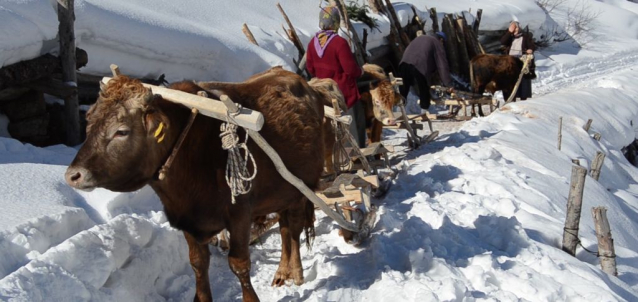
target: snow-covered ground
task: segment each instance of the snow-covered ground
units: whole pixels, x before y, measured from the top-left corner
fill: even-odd
[[[602,12],[594,33],[599,37],[578,49],[569,41],[546,49],[537,57],[539,79],[534,84],[536,95],[532,100],[510,104],[487,117],[475,119],[457,128],[449,128],[433,143],[407,154],[398,167],[400,172],[386,198],[374,201],[379,207],[379,218],[371,237],[361,248],[344,243],[334,222],[318,212],[317,235],[312,250],[301,249],[306,284],[272,289],[270,285],[280,254],[280,238],[274,229],[251,249],[253,285],[263,301],[472,301],[476,300],[583,301],[637,301],[638,292],[638,170],[626,161],[619,150],[634,140],[638,119],[638,29],[638,4],[622,0],[586,1]],[[134,193],[122,194],[99,189],[89,193],[76,191],[66,185],[62,175],[77,149],[61,146],[38,148],[0,136],[0,300],[35,301],[190,301],[194,293],[194,277],[188,261],[188,251],[181,233],[168,225],[159,200],[148,187]],[[266,1],[135,1],[112,0],[108,1],[76,1],[79,46],[90,52],[88,72],[107,73],[110,62],[119,64],[123,72],[137,76],[156,76],[164,72],[172,79],[190,78],[199,79],[239,80],[277,63],[289,67],[297,52],[279,28],[283,20],[273,3]],[[597,150],[607,154],[599,183],[587,177],[579,237],[586,248],[596,250],[596,238],[590,211],[593,206],[607,206],[616,249],[619,277],[608,276],[600,270],[597,258],[580,249],[575,258],[561,251],[560,244],[573,158],[588,167]],[[39,54],[54,39],[57,26],[51,0],[0,0],[0,64],[4,65]],[[561,20],[564,7],[553,13],[549,21],[532,0],[428,1],[408,1],[425,13],[425,5],[436,7],[440,14],[484,8],[482,27],[504,28],[512,18],[537,27]],[[241,290],[222,253],[213,250],[210,274],[214,298],[219,301],[240,300]],[[305,43],[316,29],[318,1],[280,1]],[[247,22],[261,46],[250,45],[241,34],[241,23]],[[387,132],[386,141],[405,145],[405,132]],[[558,118],[563,117],[562,151],[556,149]],[[396,6],[404,21],[410,11],[404,3]],[[594,121],[589,134],[581,128],[590,117]],[[599,142],[590,137],[596,132],[603,134]]]

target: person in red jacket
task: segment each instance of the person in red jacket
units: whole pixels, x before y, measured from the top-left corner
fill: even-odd
[[[362,106],[356,80],[362,75],[363,71],[356,61],[346,40],[338,35],[338,31],[340,26],[340,16],[339,11],[334,5],[322,8],[319,16],[321,29],[309,43],[307,48],[306,59],[306,68],[311,76],[319,78],[330,78],[337,82],[339,88],[343,94],[346,102],[349,109],[348,113],[353,116],[353,122],[350,126],[350,130],[359,144],[359,147],[365,147],[366,138],[365,133],[365,119],[364,110]]]

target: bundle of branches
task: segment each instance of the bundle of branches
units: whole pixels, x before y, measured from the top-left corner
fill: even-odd
[[[371,30],[374,29],[380,30],[376,21],[376,20],[370,17],[366,14],[367,12],[368,5],[364,4],[360,5],[355,1],[350,1],[346,6],[347,13],[350,20],[355,20],[363,23],[367,25]]]

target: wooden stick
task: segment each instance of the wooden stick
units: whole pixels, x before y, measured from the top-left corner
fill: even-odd
[[[562,124],[563,116],[559,117],[559,121],[558,136],[558,148],[559,152],[561,150],[562,138]]]
[[[389,13],[391,22],[391,27],[393,23],[394,24],[399,36],[399,41],[402,43],[403,47],[407,47],[410,43],[409,39],[405,33],[404,32],[401,23],[400,23],[395,11],[394,7],[390,1],[391,0],[385,0],[387,9]]]
[[[225,106],[220,101],[195,95],[180,91],[143,83],[144,86],[151,89],[152,93],[159,94],[166,100],[175,103],[183,105],[191,109],[193,108],[197,108],[200,114],[218,119],[223,121],[227,121],[227,111]],[[263,127],[264,121],[263,115],[259,112],[243,107],[239,115],[233,117],[234,122],[239,126],[253,130],[259,131]],[[102,78],[103,83],[107,84],[113,78],[107,77]]]
[[[280,4],[280,3],[275,4],[283,16],[290,29],[288,34],[290,39],[298,50],[300,60],[305,54],[305,50],[303,44],[302,44],[300,39],[297,34],[295,29],[284,10],[283,9]]]
[[[445,41],[445,49],[449,67],[450,67],[450,72],[453,74],[459,75],[461,70],[460,61],[461,61],[458,49],[459,49],[458,40],[456,36],[456,32],[453,17],[451,14],[446,14],[443,19],[442,24],[442,31],[447,35],[447,39]]]
[[[121,73],[119,68],[116,64],[112,64],[111,63],[110,68],[112,72],[113,77],[116,77],[120,75]]]
[[[352,223],[345,220],[344,217],[339,215],[334,211],[309,188],[305,184],[305,183],[287,169],[281,158],[278,154],[260,134],[259,132],[247,128],[246,131],[251,138],[266,154],[273,162],[277,170],[284,179],[294,186],[314,204],[330,217],[336,221],[341,227],[350,231],[356,232],[360,231],[358,227]],[[230,113],[237,112],[239,109],[235,103],[226,95],[222,95],[220,98],[222,102]]]
[[[257,46],[259,46],[259,45],[256,40],[252,33],[248,27],[246,23],[244,23],[242,27],[242,31],[251,43]]]
[[[522,68],[515,86],[509,97],[506,102],[506,103],[510,103],[511,102],[516,98],[516,94],[519,87],[521,83],[522,79],[524,75],[524,71],[529,64],[531,57],[529,56],[527,56]]]
[[[349,125],[352,123],[352,116],[348,115],[338,115],[340,116],[335,115],[333,108],[324,105],[324,116],[331,119],[344,124]]]
[[[478,9],[477,11],[476,18],[472,25],[472,29],[477,37],[478,35],[478,33],[483,11],[482,9]]]
[[[588,132],[590,128],[593,121],[592,119],[588,119],[588,120],[584,126],[583,125],[583,129],[587,132]]]
[[[76,52],[74,24],[75,17],[74,10],[74,0],[59,0],[57,5],[59,25],[60,63],[62,68],[62,82],[77,87],[76,62]],[[80,143],[79,101],[76,92],[71,96],[64,99],[64,111],[65,119],[66,141],[67,145],[74,146]]]
[[[346,26],[346,28],[350,33],[353,41],[352,41],[355,45],[355,56],[360,67],[367,62],[367,55],[365,50],[362,45],[361,41],[348,16],[344,0],[337,0],[335,2],[341,14],[343,20]]]
[[[592,161],[590,173],[591,177],[598,182],[604,160],[606,156],[603,152],[598,151],[593,161]]]
[[[598,257],[599,257],[602,270],[608,274],[615,276],[618,276],[616,265],[614,244],[609,223],[606,214],[607,209],[604,207],[593,207],[592,211],[598,242]]]
[[[419,30],[420,31],[424,30],[424,25],[425,25],[420,18],[417,13],[416,9],[414,5],[411,5],[411,10],[413,11],[414,15],[414,20],[416,20]]]
[[[432,30],[434,33],[439,31],[438,17],[436,9],[434,7],[430,9],[430,17],[432,21]]]
[[[379,2],[376,0],[368,0],[368,5],[373,13],[378,14],[384,11],[382,9],[379,5]]]
[[[568,199],[567,212],[563,236],[562,246],[562,250],[575,257],[576,248],[579,242],[578,235],[584,188],[587,171],[586,168],[579,166],[573,166],[572,171],[569,195]]]

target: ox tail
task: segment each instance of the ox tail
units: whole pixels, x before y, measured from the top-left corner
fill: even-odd
[[[306,239],[306,245],[309,251],[310,250],[314,241],[316,235],[314,226],[315,216],[314,204],[304,196],[303,201],[305,203],[304,224],[304,228],[303,228]]]
[[[473,69],[473,65],[471,61],[470,63],[469,70],[470,77],[470,81],[472,92],[476,93],[477,91],[476,82],[474,73]]]

